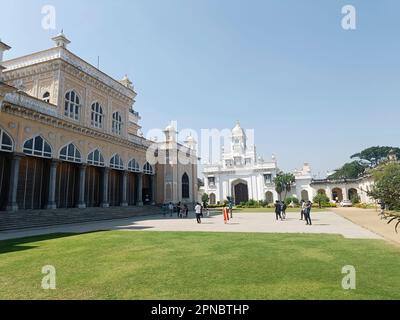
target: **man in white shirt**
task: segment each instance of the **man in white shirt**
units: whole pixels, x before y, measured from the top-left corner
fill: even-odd
[[[195,210],[197,222],[198,223],[200,224],[201,222],[202,206],[201,207],[200,203],[197,203],[195,207]]]

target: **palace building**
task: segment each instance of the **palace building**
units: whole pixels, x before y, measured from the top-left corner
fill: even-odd
[[[167,199],[193,202],[197,180],[197,164],[183,167],[176,163],[172,177],[165,165],[151,164],[147,161],[146,153],[152,142],[144,138],[140,131],[140,116],[134,109],[136,93],[131,81],[126,76],[119,82],[86,62],[68,50],[69,41],[63,33],[53,38],[55,47],[3,62],[3,53],[11,48],[0,41],[0,210],[14,211],[32,209],[80,208],[93,207],[127,206],[162,203]],[[180,194],[175,191],[174,196],[168,191],[174,185],[186,188]],[[189,185],[189,194],[185,191]],[[157,169],[162,173],[158,176]]]

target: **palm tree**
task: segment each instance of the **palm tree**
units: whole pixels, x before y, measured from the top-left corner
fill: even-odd
[[[295,181],[295,177],[293,174],[280,172],[274,179],[275,187],[275,189],[279,196],[279,200],[281,200],[282,193],[285,192],[284,199],[286,199],[288,193],[290,192],[293,185]]]

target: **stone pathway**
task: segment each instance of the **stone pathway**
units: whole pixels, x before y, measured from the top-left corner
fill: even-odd
[[[400,246],[400,233],[395,233],[395,223],[387,224],[388,220],[382,220],[379,216],[379,212],[374,209],[345,208],[338,208],[333,210],[334,212],[354,223],[355,223],[381,236],[387,240],[395,244]]]
[[[234,213],[234,217],[227,226],[223,222],[222,215],[216,215],[209,218],[204,218],[202,224],[197,224],[192,213],[188,219],[178,219],[175,217],[163,217],[162,215],[142,217],[137,217],[108,221],[94,222],[50,227],[42,228],[0,232],[0,240],[32,236],[55,233],[78,233],[102,230],[143,231],[192,231],[215,232],[248,232],[271,233],[299,233],[322,234],[339,234],[346,238],[357,239],[382,239],[382,237],[344,218],[333,212],[319,212],[313,214],[313,226],[306,226],[304,221],[299,221],[299,213],[288,213],[287,221],[276,221],[274,213]]]

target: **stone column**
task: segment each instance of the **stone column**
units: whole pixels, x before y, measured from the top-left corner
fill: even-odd
[[[22,156],[15,154],[12,156],[11,168],[9,185],[8,200],[6,210],[9,211],[18,211],[17,196],[17,192],[19,173],[20,159],[21,161]]]
[[[143,173],[138,173],[137,176],[137,198],[137,206],[143,206],[142,194],[143,184]]]
[[[100,207],[104,208],[108,208],[109,206],[108,193],[108,189],[109,171],[111,169],[107,168],[103,168],[102,173],[102,203],[101,201]]]
[[[121,187],[122,194],[122,198],[121,196],[122,201],[120,205],[123,207],[127,207],[128,206],[127,197],[127,189],[128,177],[128,173],[127,171],[123,171],[122,174],[122,189]]]
[[[82,209],[86,208],[85,197],[85,191],[86,171],[86,165],[84,164],[82,164],[79,169],[79,197],[77,207],[81,209]]]
[[[152,200],[151,205],[156,205],[156,175],[152,175],[151,178],[151,198]]]
[[[50,167],[49,185],[48,196],[48,202],[46,206],[46,209],[56,209],[57,207],[55,199],[56,187],[56,180],[57,174],[58,160],[52,160]]]
[[[348,196],[348,189],[346,188],[342,188],[343,201],[344,200],[350,200]]]

